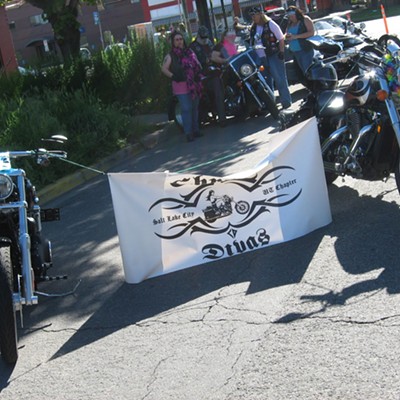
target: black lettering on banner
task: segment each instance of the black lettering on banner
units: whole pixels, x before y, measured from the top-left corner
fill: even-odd
[[[180,179],[170,183],[171,187],[179,187],[184,186],[189,183],[189,184],[199,186],[208,186],[213,185],[218,182],[219,183],[223,183],[224,181],[223,179],[215,178],[208,179],[201,176],[196,176],[192,177],[189,177]]]
[[[270,237],[267,233],[265,229],[261,228],[256,232],[257,236],[250,236],[244,241],[242,240],[238,241],[234,240],[231,244],[227,243],[224,247],[218,244],[210,244],[206,245],[201,249],[205,259],[214,260],[220,259],[226,255],[228,256],[232,256],[243,253],[247,251],[256,249],[260,246],[268,245],[270,241]]]

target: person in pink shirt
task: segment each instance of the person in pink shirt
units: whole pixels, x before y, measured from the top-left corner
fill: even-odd
[[[192,142],[195,137],[203,136],[199,130],[199,120],[198,116],[199,100],[202,93],[201,74],[201,66],[194,52],[186,46],[183,35],[180,31],[174,31],[171,35],[171,40],[172,48],[165,58],[161,69],[163,74],[172,80],[172,92],[178,99],[181,108],[184,132],[188,142]]]
[[[226,59],[228,59],[238,53],[236,43],[235,45],[236,34],[234,30],[229,30],[227,31],[226,31],[222,34],[220,42],[214,47],[214,51],[219,52],[222,54],[220,55]],[[213,59],[213,55],[212,54],[211,59]]]

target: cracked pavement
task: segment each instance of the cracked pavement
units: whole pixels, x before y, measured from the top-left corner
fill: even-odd
[[[148,280],[136,285],[125,284],[108,184],[104,177],[99,177],[61,196],[48,206],[61,206],[61,221],[43,226],[53,242],[54,274],[69,274],[70,280],[42,284],[40,291],[57,293],[68,291],[81,279],[81,284],[72,296],[52,298],[40,297],[39,305],[25,310],[24,327],[19,329],[19,360],[13,369],[0,362],[0,388],[2,400],[20,399],[95,400],[111,399],[150,400],[259,400],[301,399],[398,400],[400,396],[399,378],[400,364],[400,284],[399,277],[400,197],[393,178],[386,183],[339,179],[329,189],[333,220],[331,224],[304,237],[285,243]],[[114,168],[120,171],[178,170],[193,165],[203,165],[211,159],[230,154],[239,154],[218,164],[208,164],[204,173],[227,174],[252,166],[263,158],[266,144],[275,127],[270,119],[255,118],[243,123],[231,123],[227,129],[207,128],[193,147],[183,142],[178,133],[172,133],[159,145],[137,156],[121,160]]]

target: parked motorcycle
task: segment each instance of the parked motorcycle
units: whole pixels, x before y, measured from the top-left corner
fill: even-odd
[[[387,53],[382,57],[377,57],[373,53],[361,51],[343,52],[343,60],[347,61],[351,58],[364,73],[355,77],[349,86],[341,90],[331,88],[321,89],[314,95],[310,94],[297,112],[292,115],[282,113],[282,127],[288,127],[313,116],[317,117],[323,159],[327,182],[331,183],[339,176],[348,176],[368,180],[387,180],[390,174],[394,173],[398,189],[400,193],[400,111],[399,89],[400,85],[400,47],[395,42],[387,41]],[[323,78],[316,73],[314,77],[316,81],[323,81]],[[312,68],[308,71],[312,74]]]
[[[274,119],[279,119],[279,112],[275,102],[274,93],[268,85],[262,73],[263,67],[259,65],[257,55],[254,47],[246,50],[232,57],[227,64],[222,67],[212,65],[210,73],[216,74],[221,73],[224,89],[224,103],[226,116],[241,117],[258,113],[270,113]],[[205,93],[200,106],[207,108],[200,111],[200,115],[216,114],[216,110],[212,108],[212,94]],[[183,127],[182,118],[179,103],[175,104],[175,121],[179,127]]]
[[[400,46],[400,40],[397,36],[385,34],[377,39],[371,38],[364,32],[365,24],[356,25],[351,22],[346,22],[343,33],[325,34],[327,35],[316,35],[307,39],[315,51],[315,61],[321,61],[325,63],[330,63],[335,60],[339,53],[348,49],[353,49],[371,53],[381,57],[386,53],[387,45],[388,42],[394,42]],[[355,77],[363,72],[358,67],[357,63],[354,63],[352,59],[344,60],[342,58],[341,62],[333,62],[332,64],[336,70],[339,81]],[[285,65],[287,73],[288,81],[290,85],[300,83],[307,87],[307,81],[304,77],[300,69],[287,50],[285,53]]]
[[[12,167],[11,160],[23,157],[32,157],[38,165],[47,166],[51,158],[66,159],[66,152],[55,150],[51,151],[40,148],[35,150],[0,152],[0,349],[3,359],[8,363],[12,364],[16,362],[18,357],[16,311],[20,312],[22,321],[22,312],[23,306],[38,305],[38,296],[37,287],[40,282],[56,279],[65,279],[65,276],[57,277],[51,277],[46,274],[52,264],[51,242],[42,236],[42,222],[60,220],[60,214],[58,208],[41,209],[35,188],[25,174],[24,170]],[[56,143],[63,143],[67,138],[60,135],[54,135],[49,140]]]

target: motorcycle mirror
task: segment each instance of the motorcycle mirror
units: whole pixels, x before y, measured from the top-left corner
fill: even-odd
[[[45,139],[42,138],[41,140],[43,141],[50,142],[64,143],[64,142],[68,141],[68,139],[67,137],[63,135],[60,135],[56,134],[58,135],[53,135],[49,138]]]
[[[387,45],[387,49],[392,56],[395,57],[399,56],[400,54],[400,48],[397,44],[397,43],[392,40],[388,40]]]

